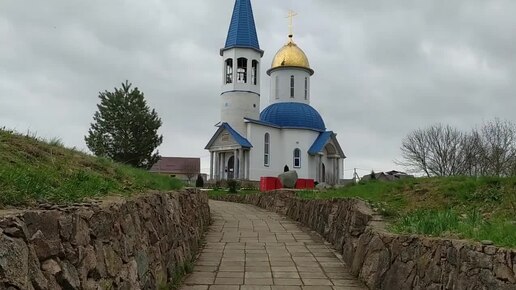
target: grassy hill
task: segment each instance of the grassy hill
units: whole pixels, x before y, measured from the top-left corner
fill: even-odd
[[[181,187],[181,182],[170,177],[151,174],[146,171],[115,163],[107,159],[94,157],[79,151],[65,148],[58,139],[47,141],[41,140],[31,136],[22,135],[8,130],[0,129],[0,208],[12,206],[30,206],[42,202],[58,203],[77,202],[85,199],[117,194],[128,195],[148,190],[173,190]]]
[[[401,180],[393,182],[370,181],[339,189],[317,192],[308,191],[298,193],[302,198],[335,198],[358,197],[367,201],[391,222],[391,230],[402,233],[412,233],[438,236],[473,239],[478,241],[489,240],[498,245],[516,247],[516,178],[480,177],[444,177],[442,178],[422,178]]]

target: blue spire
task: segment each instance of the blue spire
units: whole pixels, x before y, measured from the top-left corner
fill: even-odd
[[[251,4],[250,0],[236,0],[231,21],[225,46],[223,50],[237,47],[242,48],[251,48],[259,51],[263,54],[263,50],[260,50]]]

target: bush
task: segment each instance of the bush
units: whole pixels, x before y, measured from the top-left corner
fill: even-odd
[[[199,174],[196,181],[196,187],[202,187],[200,188],[204,187],[204,180],[200,174]]]
[[[230,193],[237,193],[239,186],[239,182],[236,180],[232,179],[227,181],[228,191]]]

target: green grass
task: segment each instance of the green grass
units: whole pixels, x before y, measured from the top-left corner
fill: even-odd
[[[423,234],[431,236],[449,236],[459,238],[467,238],[477,240],[490,240],[499,246],[516,247],[516,222],[500,218],[490,219],[486,219],[477,211],[461,214],[455,210],[451,209],[444,210],[418,210],[413,212],[406,216],[400,218],[392,227],[393,231],[404,233],[410,233]]]
[[[435,236],[463,238],[478,240],[490,240],[499,246],[516,247],[516,178],[484,177],[480,178],[468,177],[448,177],[446,178],[423,178],[411,179],[389,182],[371,181],[339,189],[324,191],[308,191],[298,192],[299,197],[311,199],[352,198],[360,198],[369,202],[373,208],[384,215],[391,224],[391,230],[400,233],[411,233]]]
[[[15,206],[29,206],[39,203],[49,202],[54,203],[65,203],[82,201],[86,198],[94,198],[109,195],[129,195],[150,190],[171,190],[180,188],[182,185],[180,181],[166,176],[151,174],[146,171],[113,162],[104,158],[97,158],[79,151],[65,148],[60,139],[40,140],[31,135],[23,135],[10,131],[0,129],[0,207]]]

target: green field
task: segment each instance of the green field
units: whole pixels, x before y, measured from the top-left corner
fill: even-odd
[[[41,203],[65,203],[82,201],[87,198],[94,198],[109,195],[129,195],[150,190],[173,190],[181,187],[182,183],[178,180],[169,177],[151,174],[146,171],[116,163],[104,158],[97,158],[77,150],[68,149],[63,146],[59,139],[49,140],[41,140],[30,135],[22,135],[11,131],[0,129],[0,207],[23,206],[29,206]]]
[[[393,232],[422,234],[426,235],[480,240],[489,240],[498,245],[510,247],[516,247],[516,178],[479,177],[444,177],[442,178],[422,178],[401,180],[392,182],[371,181],[350,186],[344,188],[324,191],[303,191],[298,194],[301,198],[316,199],[345,198],[355,197],[368,201],[373,208],[385,216],[390,223],[390,228]]]

